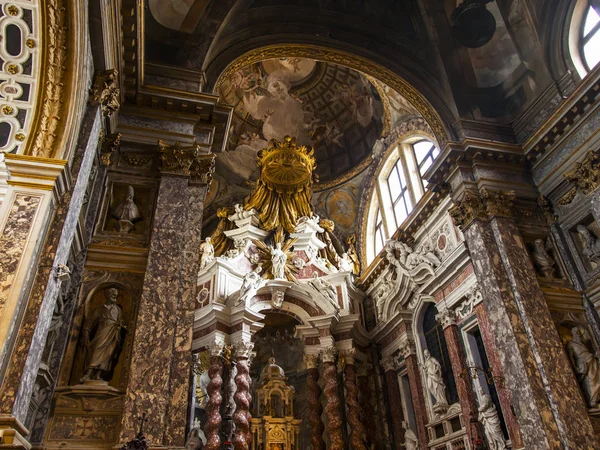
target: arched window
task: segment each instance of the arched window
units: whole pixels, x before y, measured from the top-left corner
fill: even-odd
[[[582,78],[600,62],[600,16],[596,10],[590,5],[588,0],[580,0],[576,6],[573,15],[570,32],[569,45],[572,58],[579,74]]]
[[[435,317],[437,313],[437,308],[432,302],[427,308],[423,317],[423,331],[427,347],[431,355],[437,359],[442,368],[442,373],[446,388],[447,399],[450,405],[458,401],[458,395],[446,342],[442,327],[438,322]]]
[[[424,135],[412,135],[387,150],[387,156],[380,167],[367,218],[366,258],[368,265],[381,251],[385,243],[409,216],[419,200],[425,193],[427,182],[422,178],[424,173],[429,169],[440,152],[437,146]]]

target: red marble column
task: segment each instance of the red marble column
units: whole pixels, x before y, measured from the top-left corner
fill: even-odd
[[[368,448],[370,448],[374,445],[376,445],[376,439],[375,435],[376,431],[375,412],[372,401],[372,393],[368,376],[368,367],[366,363],[360,365],[357,374],[359,394],[359,402],[362,413],[362,421],[364,425],[366,440]]]
[[[309,419],[311,430],[311,437],[310,435],[311,446],[313,450],[325,450],[326,448],[323,438],[323,433],[325,428],[322,422],[321,417],[323,410],[320,400],[321,390],[318,383],[319,373],[317,366],[317,355],[304,355],[304,361],[307,368],[307,399],[309,410]]]
[[[392,434],[393,440],[396,444],[396,448],[399,448],[399,445],[404,442],[404,429],[402,425],[404,421],[403,408],[402,409],[401,396],[397,376],[397,372],[398,366],[397,357],[393,356],[389,356],[382,359],[381,363],[384,369],[386,384],[388,405],[392,428]]]
[[[235,378],[236,392],[234,395],[234,399],[236,406],[236,410],[233,416],[233,420],[236,427],[236,432],[233,443],[235,450],[248,450],[251,438],[250,426],[251,422],[249,394],[249,373],[248,360],[254,346],[251,342],[241,341],[235,344],[237,374]]]
[[[483,442],[483,435],[481,427],[477,419],[478,415],[476,399],[476,395],[471,384],[469,375],[467,362],[456,323],[454,312],[447,309],[440,312],[436,318],[442,325],[449,354],[462,412],[470,442]],[[470,419],[474,419],[473,423]]]
[[[524,444],[522,438],[518,422],[511,405],[510,395],[505,382],[501,377],[502,371],[500,360],[496,350],[488,319],[483,304],[479,304],[474,309],[476,314],[479,327],[484,344],[487,358],[494,376],[496,378],[495,385],[505,422],[513,448],[522,448]]]
[[[415,351],[414,344],[406,343],[400,347],[400,353],[404,358],[407,369],[407,374],[409,381],[410,388],[417,429],[416,432],[421,450],[428,450],[428,436],[426,426],[427,421],[428,421],[421,375]]]
[[[336,360],[337,350],[333,347],[329,347],[321,351],[323,366],[323,377],[325,382],[324,393],[326,402],[325,411],[327,422],[327,430],[330,440],[330,446],[328,450],[343,450],[344,446],[342,430],[342,423],[340,411],[340,404],[338,388]]]
[[[354,356],[355,349],[347,350],[343,353],[344,363],[344,385],[346,393],[347,419],[351,429],[349,436],[350,448],[356,450],[366,450],[364,442],[365,431],[362,423],[360,419],[360,408],[358,400],[358,389],[356,383],[356,373]]]
[[[220,412],[220,407],[223,399],[221,393],[221,388],[223,383],[222,374],[223,369],[221,355],[223,348],[223,344],[215,343],[210,349],[211,356],[210,363],[210,367],[208,373],[210,381],[207,387],[208,397],[206,408],[206,413],[208,418],[204,429],[207,441],[205,446],[206,450],[219,450],[221,445],[220,430],[222,419]]]

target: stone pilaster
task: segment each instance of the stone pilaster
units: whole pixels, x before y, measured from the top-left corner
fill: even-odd
[[[427,415],[422,380],[416,355],[414,344],[406,342],[400,348],[400,354],[404,359],[406,365],[412,400],[417,430],[416,432],[421,450],[428,450],[428,436],[426,427],[427,419]]]
[[[457,325],[454,311],[446,309],[439,312],[436,318],[442,325],[457,389],[463,417],[469,438],[471,442],[483,441],[483,436],[482,431],[477,419],[478,415],[476,397],[473,387],[470,381],[467,360],[460,337]]]
[[[336,361],[337,351],[334,347],[329,347],[321,350],[321,357],[323,365],[323,376],[325,384],[324,393],[326,403],[325,408],[325,412],[327,420],[327,430],[330,440],[330,450],[341,450],[344,448],[342,428],[342,421],[340,411],[340,404],[338,386]]]
[[[125,442],[134,435],[133,418],[151,410],[145,428],[146,439],[150,447],[184,445],[188,390],[191,371],[191,348],[194,299],[193,295],[199,248],[193,246],[199,242],[199,225],[202,219],[201,212],[204,192],[189,188],[190,169],[201,153],[198,146],[185,147],[159,142],[161,174],[152,231],[149,244],[148,259],[132,352],[131,365],[122,424],[121,441]]]
[[[321,417],[323,410],[320,400],[321,389],[318,383],[319,375],[319,371],[317,366],[318,360],[317,355],[305,354],[304,361],[307,368],[307,400],[309,408],[309,418],[311,433],[310,438],[312,450],[325,450],[326,447],[323,438],[324,426]]]
[[[357,450],[366,450],[364,439],[365,432],[363,424],[361,420],[361,410],[358,399],[358,389],[356,381],[355,349],[344,350],[342,354],[344,362],[344,385],[346,393],[347,420],[351,428],[349,436],[350,448]]]
[[[451,212],[457,224],[462,227],[475,269],[476,276],[483,293],[483,302],[489,321],[490,326],[522,434],[525,447],[545,449],[572,448],[595,448],[595,438],[589,418],[577,384],[553,322],[524,243],[511,216],[511,205],[514,193],[483,192],[481,202],[485,207],[486,217],[478,216],[466,221],[461,201]]]
[[[401,399],[401,395],[397,377],[398,361],[396,356],[388,356],[381,359],[381,363],[384,369],[387,393],[387,398],[392,432],[393,442],[396,448],[400,448],[399,444],[404,442],[404,429],[402,425],[404,421],[404,417]]]
[[[29,294],[18,328],[13,328],[11,352],[5,344],[1,364],[5,369],[0,394],[0,417],[14,418],[21,422],[26,420],[28,410],[57,298],[60,292],[61,282],[57,275],[60,266],[66,267],[74,238],[90,176],[101,126],[101,116],[98,108],[88,108],[80,134],[85,137],[76,150],[70,166],[70,184],[64,177],[59,185],[54,184],[65,162],[13,155],[7,155],[6,163],[11,173],[10,188],[7,194],[7,199],[14,195],[15,202],[23,196],[17,192],[23,188],[37,193],[30,198],[37,198],[35,213],[21,223],[26,225],[30,233],[36,228],[32,221],[39,219],[46,223],[48,210],[42,211],[50,205],[50,191],[54,189],[60,197],[45,239],[41,238],[46,231],[44,226],[38,226],[35,234],[28,235],[45,244],[41,249],[37,272],[26,263],[19,261],[19,270],[27,268],[29,277],[34,277],[31,285],[24,275],[19,281],[19,276],[10,278],[21,292]],[[17,303],[11,303],[12,313],[7,309],[1,312],[2,322],[17,311]],[[10,239],[13,233],[7,232],[6,225],[2,235]],[[31,207],[21,207],[16,210],[34,212]],[[28,245],[31,251],[33,246],[25,242],[24,251]],[[0,342],[4,343],[5,334]],[[0,323],[0,330],[5,328]],[[20,257],[26,256],[21,252]]]

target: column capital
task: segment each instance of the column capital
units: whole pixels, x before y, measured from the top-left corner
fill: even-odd
[[[210,184],[215,170],[215,159],[216,155],[212,153],[207,154],[199,154],[193,161],[190,168],[190,182],[196,185],[205,186]]]
[[[253,355],[254,343],[246,340],[241,340],[233,343],[234,349],[234,354],[236,358],[243,358],[250,359]]]
[[[505,217],[512,218],[513,214],[512,210],[514,201],[516,197],[515,191],[504,191],[490,190],[485,188],[481,190],[481,196],[485,204],[486,211],[489,218],[496,217]]]
[[[100,71],[95,74],[94,81],[90,93],[90,102],[101,106],[102,112],[105,117],[109,117],[117,111],[120,107],[120,93],[118,75],[118,71],[114,69],[108,69],[110,70]]]
[[[211,357],[217,357],[222,356],[223,351],[225,347],[225,344],[222,340],[216,339],[215,340],[211,342],[207,348],[208,351]]]
[[[318,360],[318,355],[316,354],[304,354],[304,355],[303,359],[307,369],[315,369],[317,368]]]
[[[195,144],[184,146],[179,141],[173,144],[169,144],[161,140],[158,140],[158,144],[160,159],[160,170],[162,174],[189,177],[191,174],[190,170],[193,164],[200,154],[200,146]]]
[[[475,220],[486,221],[487,217],[486,210],[480,197],[477,192],[466,191],[461,201],[455,202],[455,205],[448,211],[457,226],[463,231]]]
[[[340,351],[340,357],[342,361],[342,366],[346,365],[347,364],[354,365],[355,361],[356,349],[352,348],[348,349],[347,349]]]
[[[335,363],[338,352],[337,348],[334,346],[327,346],[329,347],[322,348],[319,353],[320,356],[323,363]]]
[[[381,364],[384,369],[384,372],[392,371],[396,371],[398,368],[398,360],[397,356],[389,355],[391,356],[383,357],[381,360]]]
[[[416,355],[416,348],[414,344],[414,342],[406,341],[400,345],[399,350],[400,355],[405,359],[410,356],[412,355]]]
[[[445,308],[438,313],[435,317],[442,327],[444,329],[450,326],[457,324],[456,313],[452,310],[448,308]]]

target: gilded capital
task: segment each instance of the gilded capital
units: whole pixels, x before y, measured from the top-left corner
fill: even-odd
[[[462,201],[457,202],[449,211],[449,213],[458,227],[463,231],[475,220],[486,221],[487,219],[487,215],[482,201],[478,194],[467,191]]]
[[[121,134],[119,133],[108,135],[102,134],[99,141],[100,147],[100,163],[104,166],[110,166],[112,163],[112,156],[116,150],[118,150],[120,146]]]
[[[215,170],[215,158],[216,154],[199,154],[194,160],[190,168],[190,182],[196,184],[205,186],[210,184]]]
[[[574,186],[576,190],[582,192],[585,196],[595,190],[600,184],[600,154],[590,150],[583,161],[575,164],[575,167],[570,171],[564,174],[564,177]],[[575,195],[573,193],[570,197],[567,203],[570,203]]]
[[[338,352],[338,350],[333,346],[329,346],[331,347],[324,348],[320,350],[320,356],[324,364],[325,363],[335,363]]]
[[[508,191],[504,192],[498,191],[494,191],[482,188],[481,195],[485,204],[486,211],[489,217],[489,218],[496,217],[506,217],[508,218],[513,217],[513,203],[516,196],[514,191]]]
[[[101,105],[102,111],[104,116],[109,117],[117,111],[120,107],[120,90],[118,80],[118,72],[114,69],[102,71],[96,73],[93,85],[90,92],[90,100],[92,103]]]
[[[158,144],[160,156],[160,169],[161,173],[165,174],[188,177],[191,175],[190,169],[200,154],[199,145],[195,144],[188,146],[184,146],[179,142],[171,145],[159,139]]]
[[[317,368],[318,360],[318,355],[314,354],[305,354],[304,357],[304,362],[307,369],[315,369]]]

